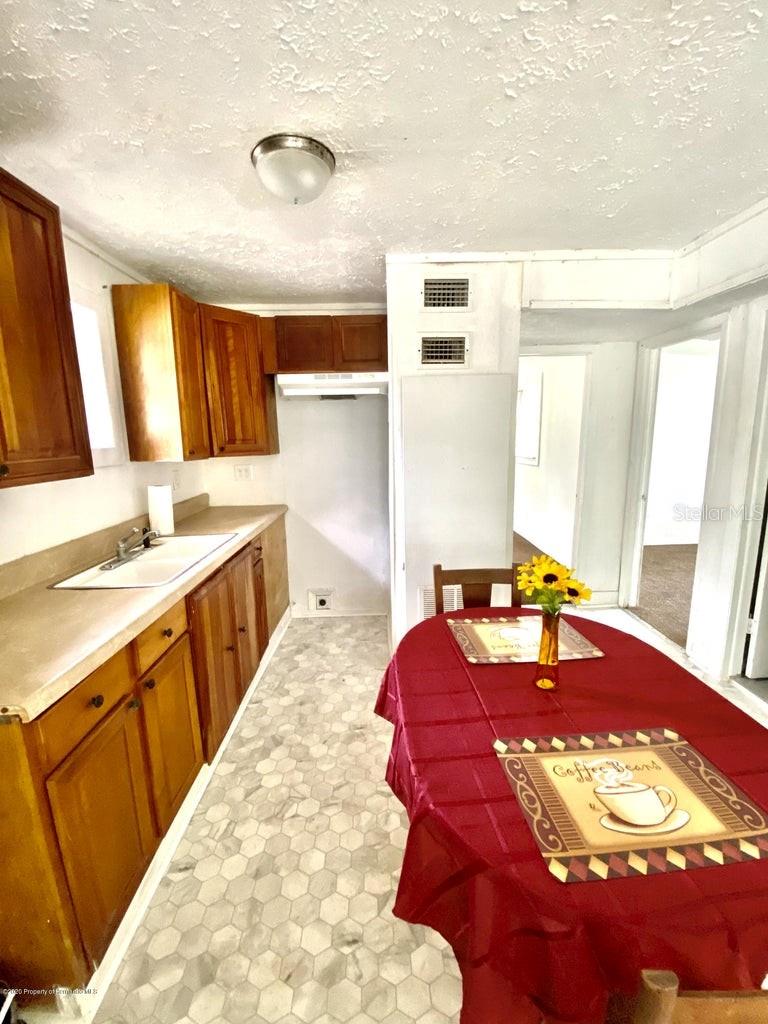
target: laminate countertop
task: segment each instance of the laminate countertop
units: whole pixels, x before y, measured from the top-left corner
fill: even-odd
[[[287,505],[267,506],[211,506],[182,520],[175,533],[181,535],[232,533],[236,536],[168,585],[150,588],[81,590],[50,589],[50,585],[65,576],[34,585],[0,601],[0,715],[15,716],[26,722],[36,718],[163,614],[287,511]]]

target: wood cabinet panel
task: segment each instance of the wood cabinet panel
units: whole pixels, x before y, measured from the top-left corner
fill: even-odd
[[[274,374],[278,372],[277,342],[276,329],[276,317],[259,317],[262,353],[263,369],[266,374]]]
[[[184,598],[172,607],[134,639],[133,643],[139,674],[144,673],[164,652],[170,648],[187,629],[187,618],[186,603]]]
[[[269,454],[278,451],[275,415],[269,405],[274,402],[274,380],[264,376],[260,347],[259,318],[239,311],[203,305],[201,310],[207,383],[214,455]]]
[[[58,208],[4,171],[0,170],[0,488],[92,474],[93,470],[76,349]]]
[[[62,763],[47,780],[47,787],[60,848],[84,946],[92,960],[99,960],[137,887],[156,845],[156,838],[145,768],[139,713],[139,700],[131,697],[117,706]]]
[[[334,344],[334,370],[341,372],[368,372],[385,371],[388,365],[386,315],[372,315],[370,316],[341,316],[333,318]]]
[[[144,704],[145,725],[155,811],[161,834],[167,830],[203,763],[202,745],[190,641],[186,634],[166,653],[140,681],[138,689]]]
[[[205,757],[209,762],[216,752],[238,707],[241,695],[232,592],[228,568],[224,567],[188,597],[188,605]]]
[[[250,545],[228,563],[233,595],[233,604],[236,628],[241,696],[251,683],[260,662],[262,651],[259,640],[255,584],[252,553]]]
[[[200,319],[197,302],[172,288],[171,297],[174,349],[176,357],[178,398],[181,417],[181,425],[185,459],[197,459],[210,457],[211,445]]]
[[[256,608],[256,628],[258,644],[259,660],[263,657],[268,645],[270,637],[267,614],[265,578],[264,562],[260,550],[257,555],[252,548],[252,552],[255,556],[252,560]]]
[[[67,754],[102,720],[119,701],[130,693],[133,687],[132,667],[128,649],[124,648],[96,670],[37,719],[30,724],[30,733],[34,735],[41,767],[46,774],[58,765]]]
[[[117,285],[112,287],[112,301],[130,454],[134,461],[176,461],[209,457],[211,449],[201,330],[197,303],[164,283],[141,285]]]
[[[334,365],[333,327],[331,316],[281,316],[275,318],[275,324],[277,348],[277,364],[280,372],[289,373],[333,371]]]
[[[268,627],[268,635],[271,637],[289,605],[289,595],[285,517],[280,517],[260,535],[259,540],[263,552],[266,612]]]

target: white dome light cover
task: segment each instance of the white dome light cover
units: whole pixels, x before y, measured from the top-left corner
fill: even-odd
[[[251,159],[264,186],[269,192],[286,202],[295,205],[311,202],[323,192],[335,169],[335,158],[330,149],[321,143],[307,136],[288,134],[277,134],[266,137],[256,144],[251,154]]]

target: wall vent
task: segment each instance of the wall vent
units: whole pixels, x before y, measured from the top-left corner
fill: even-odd
[[[434,586],[419,586],[418,590],[419,614],[422,620],[435,616],[435,593]],[[443,587],[444,611],[449,612],[456,611],[464,607],[461,585],[448,585]]]
[[[463,336],[423,336],[421,340],[421,365],[440,364],[462,365],[466,363],[467,338]]]
[[[469,280],[465,278],[448,279],[428,278],[424,280],[424,308],[467,308],[469,304]]]

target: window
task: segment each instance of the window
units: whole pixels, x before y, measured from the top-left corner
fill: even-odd
[[[119,377],[111,350],[104,345],[110,341],[109,329],[103,320],[102,295],[74,286],[71,307],[89,437],[95,468],[121,464],[126,460],[125,445],[122,439]]]

